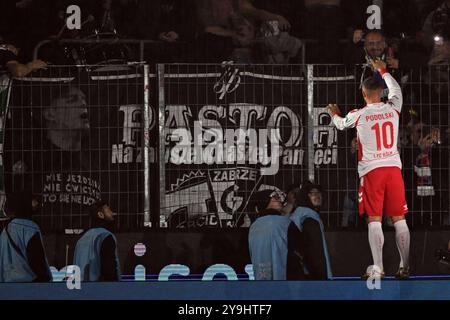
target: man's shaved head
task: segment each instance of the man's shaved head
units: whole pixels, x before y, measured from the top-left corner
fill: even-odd
[[[380,102],[382,94],[384,87],[383,83],[373,77],[369,77],[363,81],[362,86],[363,95],[367,103],[371,103]]]
[[[369,77],[363,81],[362,88],[367,91],[372,91],[383,90],[384,86],[382,82],[373,77]]]

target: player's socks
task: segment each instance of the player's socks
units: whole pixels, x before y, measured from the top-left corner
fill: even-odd
[[[373,259],[374,261],[374,265],[378,266],[382,271],[384,270],[383,266],[382,253],[384,242],[384,236],[381,222],[370,222],[368,225],[368,237]]]
[[[409,259],[410,237],[410,232],[406,220],[401,220],[394,223],[395,230],[395,234],[397,247],[400,254],[401,259],[400,264],[400,268],[409,268]]]

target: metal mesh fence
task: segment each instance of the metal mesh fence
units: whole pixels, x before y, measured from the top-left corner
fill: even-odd
[[[331,123],[326,107],[328,103],[338,103],[344,113],[364,105],[360,88],[361,80],[373,73],[365,66],[348,67],[339,65],[279,66],[221,66],[189,66],[171,65],[164,71],[166,79],[164,84],[165,100],[162,106],[176,109],[169,111],[165,108],[165,138],[160,142],[166,144],[166,160],[165,172],[166,198],[161,200],[162,207],[162,226],[205,226],[210,221],[224,220],[225,224],[215,223],[214,226],[247,226],[248,222],[237,221],[234,212],[242,211],[242,199],[249,199],[256,190],[270,188],[286,191],[290,184],[299,184],[309,177],[324,188],[321,214],[326,227],[363,227],[366,221],[358,216],[357,199],[358,184],[356,131],[338,132]],[[449,206],[448,105],[448,66],[437,66],[419,70],[412,70],[407,72],[395,71],[394,75],[402,86],[404,97],[403,113],[401,117],[399,146],[402,160],[407,200],[410,211],[407,222],[414,227],[448,226]],[[237,163],[227,163],[217,167],[210,163],[205,170],[204,163],[190,164],[188,170],[171,162],[172,158],[167,154],[174,150],[167,147],[173,139],[172,131],[176,128],[167,116],[174,117],[173,112],[179,112],[178,117],[191,134],[195,135],[193,124],[198,118],[199,108],[213,117],[206,119],[206,133],[217,128],[221,131],[236,127],[237,121],[229,121],[219,125],[220,118],[230,116],[230,110],[236,110],[235,100],[241,105],[262,106],[269,111],[272,105],[289,107],[300,119],[298,124],[281,122],[275,126],[283,131],[297,128],[304,140],[298,145],[291,163],[285,158],[290,146],[288,141],[281,153],[279,172],[262,178],[267,184],[258,187],[259,179],[253,184],[241,186],[239,180],[231,181],[229,172]],[[184,193],[176,191],[177,184],[191,179],[200,182],[194,189],[183,189]],[[201,134],[198,140],[188,134],[187,139],[194,155],[196,144],[208,145]],[[251,206],[244,206],[244,214],[251,219]],[[258,131],[258,121],[249,125]],[[218,185],[214,179],[220,179],[220,173],[224,176]],[[240,123],[241,128],[249,128],[247,123]],[[211,177],[210,173],[213,169],[218,176]],[[250,204],[252,200],[244,200],[245,205]],[[201,223],[187,222],[200,219]],[[203,218],[209,214],[216,218]],[[437,141],[431,142],[432,136]]]
[[[275,189],[282,193],[290,184],[299,183],[307,174],[306,157],[307,137],[305,125],[307,121],[306,102],[302,85],[302,66],[238,66],[225,65],[170,65],[165,67],[164,102],[160,107],[160,114],[164,113],[165,126],[160,143],[165,145],[165,178],[160,192],[166,196],[161,200],[161,227],[192,227],[213,226],[222,228],[248,226],[254,215],[254,207],[252,198],[256,191],[266,189]]]
[[[405,71],[397,70],[392,73],[402,87],[404,103],[400,120],[400,131],[398,144],[400,151],[409,213],[406,218],[412,227],[448,226],[449,222],[449,143],[449,99],[448,66],[434,66],[428,68]],[[344,114],[355,108],[360,108],[364,105],[360,88],[361,80],[373,73],[364,66],[348,68],[341,66],[314,66],[314,85],[315,175],[316,181],[325,188],[322,218],[328,227],[348,227],[365,225],[365,221],[359,218],[357,211],[357,193],[358,187],[357,164],[357,146],[355,130],[340,132],[330,125],[331,120],[323,108],[329,103],[339,103]],[[387,99],[387,89],[383,94]]]
[[[357,154],[355,148],[351,148],[352,141],[356,136],[355,130],[339,131],[334,127],[328,114],[326,108],[329,103],[335,103],[339,105],[344,115],[351,110],[363,106],[359,85],[355,69],[342,66],[320,66],[311,67],[312,78],[308,82],[312,82],[313,98],[311,102],[313,106],[314,150],[314,181],[323,187],[322,212],[322,218],[326,226],[341,226],[346,227],[351,225],[356,226],[361,225],[357,215],[357,195],[358,187]]]
[[[143,201],[142,131],[143,79],[142,66],[138,65],[102,68],[51,67],[31,77],[13,80],[5,137],[5,175],[7,192],[16,192],[24,189],[29,190],[41,200],[41,206],[34,216],[45,230],[66,230],[72,232],[90,227],[89,207],[95,202],[101,199],[105,201],[118,213],[118,228],[125,230],[142,225]]]
[[[217,65],[170,64],[151,67],[146,78],[142,65],[124,65],[114,68],[53,66],[28,78],[13,81],[6,127],[4,151],[6,192],[10,192],[29,187],[42,198],[43,208],[36,216],[45,230],[83,229],[89,226],[88,209],[91,203],[100,198],[106,200],[118,214],[119,231],[136,230],[147,226],[167,228],[232,228],[249,226],[254,217],[252,197],[257,190],[274,189],[285,198],[283,191],[308,179],[312,179],[324,188],[321,215],[326,227],[361,227],[365,222],[357,215],[357,147],[354,129],[339,133],[333,126],[325,109],[328,103],[338,103],[344,114],[363,105],[359,82],[367,69],[337,65],[262,65],[242,66],[226,64]],[[448,107],[450,91],[448,65],[406,72],[397,71],[393,74],[401,84],[404,97],[399,143],[409,209],[408,219],[412,227],[445,226],[449,224],[449,118]]]
[[[408,204],[411,209],[410,220],[414,226],[448,226],[450,209],[449,200],[450,193],[449,188],[449,169],[450,165],[449,150],[449,126],[450,122],[449,107],[449,96],[450,92],[449,79],[449,66],[434,66],[429,68],[400,73],[395,76],[401,80],[405,102],[401,125],[402,130],[401,143],[401,153],[404,166],[404,175]]]

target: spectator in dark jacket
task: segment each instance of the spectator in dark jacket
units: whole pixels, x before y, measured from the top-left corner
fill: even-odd
[[[417,43],[406,43],[398,40],[392,41],[389,46],[383,32],[379,30],[372,30],[364,32],[363,30],[355,30],[352,41],[346,49],[345,62],[348,66],[362,65],[362,72],[357,71],[356,75],[360,80],[361,84],[368,77],[373,76],[380,81],[383,81],[377,72],[371,67],[371,60],[380,59],[386,62],[390,73],[400,82],[402,74],[409,72],[413,68],[417,69],[427,65],[428,51]],[[387,89],[385,94],[387,97]]]
[[[343,13],[341,0],[304,0],[305,11],[301,17],[303,24],[301,30],[304,38],[318,41],[318,43],[308,44],[307,57],[307,63],[340,63],[342,58],[339,53],[339,40],[344,37],[344,25],[345,19]]]
[[[147,39],[156,39],[156,32],[158,21],[158,11],[154,10],[154,6],[153,1],[139,0],[117,0],[112,3],[112,8],[113,18],[118,33],[123,36],[128,38]]]
[[[256,37],[256,23],[267,21],[277,21],[280,31],[285,31],[290,28],[290,24],[284,17],[255,7],[250,0],[196,0],[196,6],[200,29],[198,42],[202,49],[204,56],[200,58],[205,62],[219,62],[225,60],[232,60],[239,63],[250,63],[252,58],[252,44]]]
[[[5,28],[0,28],[1,32],[16,39],[17,41],[16,45],[22,49],[22,58],[28,60],[31,58],[34,47],[49,34],[47,22],[48,18],[48,13],[53,5],[53,1],[41,0],[1,0],[0,20],[0,24],[6,24]]]

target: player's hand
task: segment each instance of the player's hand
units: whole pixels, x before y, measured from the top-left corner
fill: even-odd
[[[387,60],[387,63],[390,68],[394,69],[398,69],[399,67],[399,60],[397,59],[388,57],[386,60]]]
[[[353,43],[356,44],[360,42],[363,38],[364,34],[363,30],[359,29],[358,29],[354,31],[353,36]]]
[[[372,60],[372,62],[371,62],[374,69],[377,70],[386,69],[387,66],[385,62],[379,59],[374,59],[376,60]]]
[[[341,113],[339,108],[337,104],[329,104],[327,107],[327,111],[332,118],[335,115],[340,115]]]

